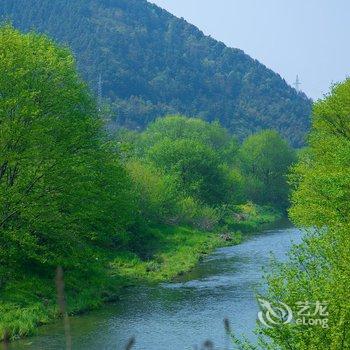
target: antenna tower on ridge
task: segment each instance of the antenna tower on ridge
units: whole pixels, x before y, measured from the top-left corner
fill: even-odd
[[[300,90],[301,80],[300,82],[299,75],[297,75],[296,78],[294,85],[295,88],[298,93]]]

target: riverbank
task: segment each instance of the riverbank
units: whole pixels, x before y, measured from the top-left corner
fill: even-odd
[[[218,232],[209,233],[184,227],[159,227],[150,229],[152,234],[147,249],[150,253],[149,257],[142,259],[136,254],[128,251],[99,251],[95,258],[105,260],[105,270],[96,270],[94,275],[76,275],[71,272],[66,272],[65,279],[68,314],[79,314],[99,307],[108,301],[116,301],[126,287],[137,284],[167,281],[192,269],[202,257],[219,247],[238,244],[251,232],[256,232],[265,225],[275,222],[282,217],[278,212],[266,208],[257,210],[250,206],[242,208],[241,216],[235,218],[224,228],[230,230],[229,239]],[[0,315],[0,336],[2,340],[6,335],[12,339],[32,335],[38,325],[50,322],[59,316],[55,291],[54,276],[44,278],[36,276],[26,276],[8,284],[1,290]]]

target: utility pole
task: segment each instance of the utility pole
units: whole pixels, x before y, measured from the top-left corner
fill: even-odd
[[[298,93],[300,90],[301,81],[300,80],[298,75],[297,74],[296,79],[294,85],[295,88]]]

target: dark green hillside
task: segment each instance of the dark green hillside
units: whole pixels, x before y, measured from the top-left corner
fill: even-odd
[[[35,29],[71,46],[76,55],[80,69],[95,91],[97,91],[99,73],[103,77],[102,95],[113,103],[115,121],[132,128],[143,127],[156,117],[176,112],[209,120],[219,119],[223,125],[241,137],[263,128],[276,128],[295,145],[300,145],[309,126],[310,100],[303,94],[298,93],[293,89],[278,75],[247,55],[242,50],[227,48],[224,44],[206,36],[194,26],[143,0],[1,0],[0,16],[5,19],[11,19],[15,26],[23,30]]]

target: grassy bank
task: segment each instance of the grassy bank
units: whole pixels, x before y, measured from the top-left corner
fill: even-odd
[[[149,256],[141,258],[138,254],[128,251],[98,251],[92,258],[92,266],[94,259],[103,259],[105,270],[97,269],[94,274],[85,275],[81,273],[76,275],[68,270],[65,275],[66,295],[69,314],[77,314],[100,307],[105,302],[118,300],[125,287],[145,283],[155,283],[169,280],[192,269],[203,256],[222,246],[238,244],[246,237],[248,232],[255,232],[265,224],[276,222],[280,218],[280,214],[270,209],[261,208],[251,205],[246,205],[238,208],[236,217],[226,218],[224,226],[214,233],[210,233],[183,227],[159,227],[150,229],[150,237],[143,249],[148,252]],[[0,294],[0,338],[3,339],[6,333],[11,339],[32,335],[38,325],[48,323],[59,317],[54,279],[54,273],[52,272],[45,276],[25,275],[16,277],[2,288]]]

